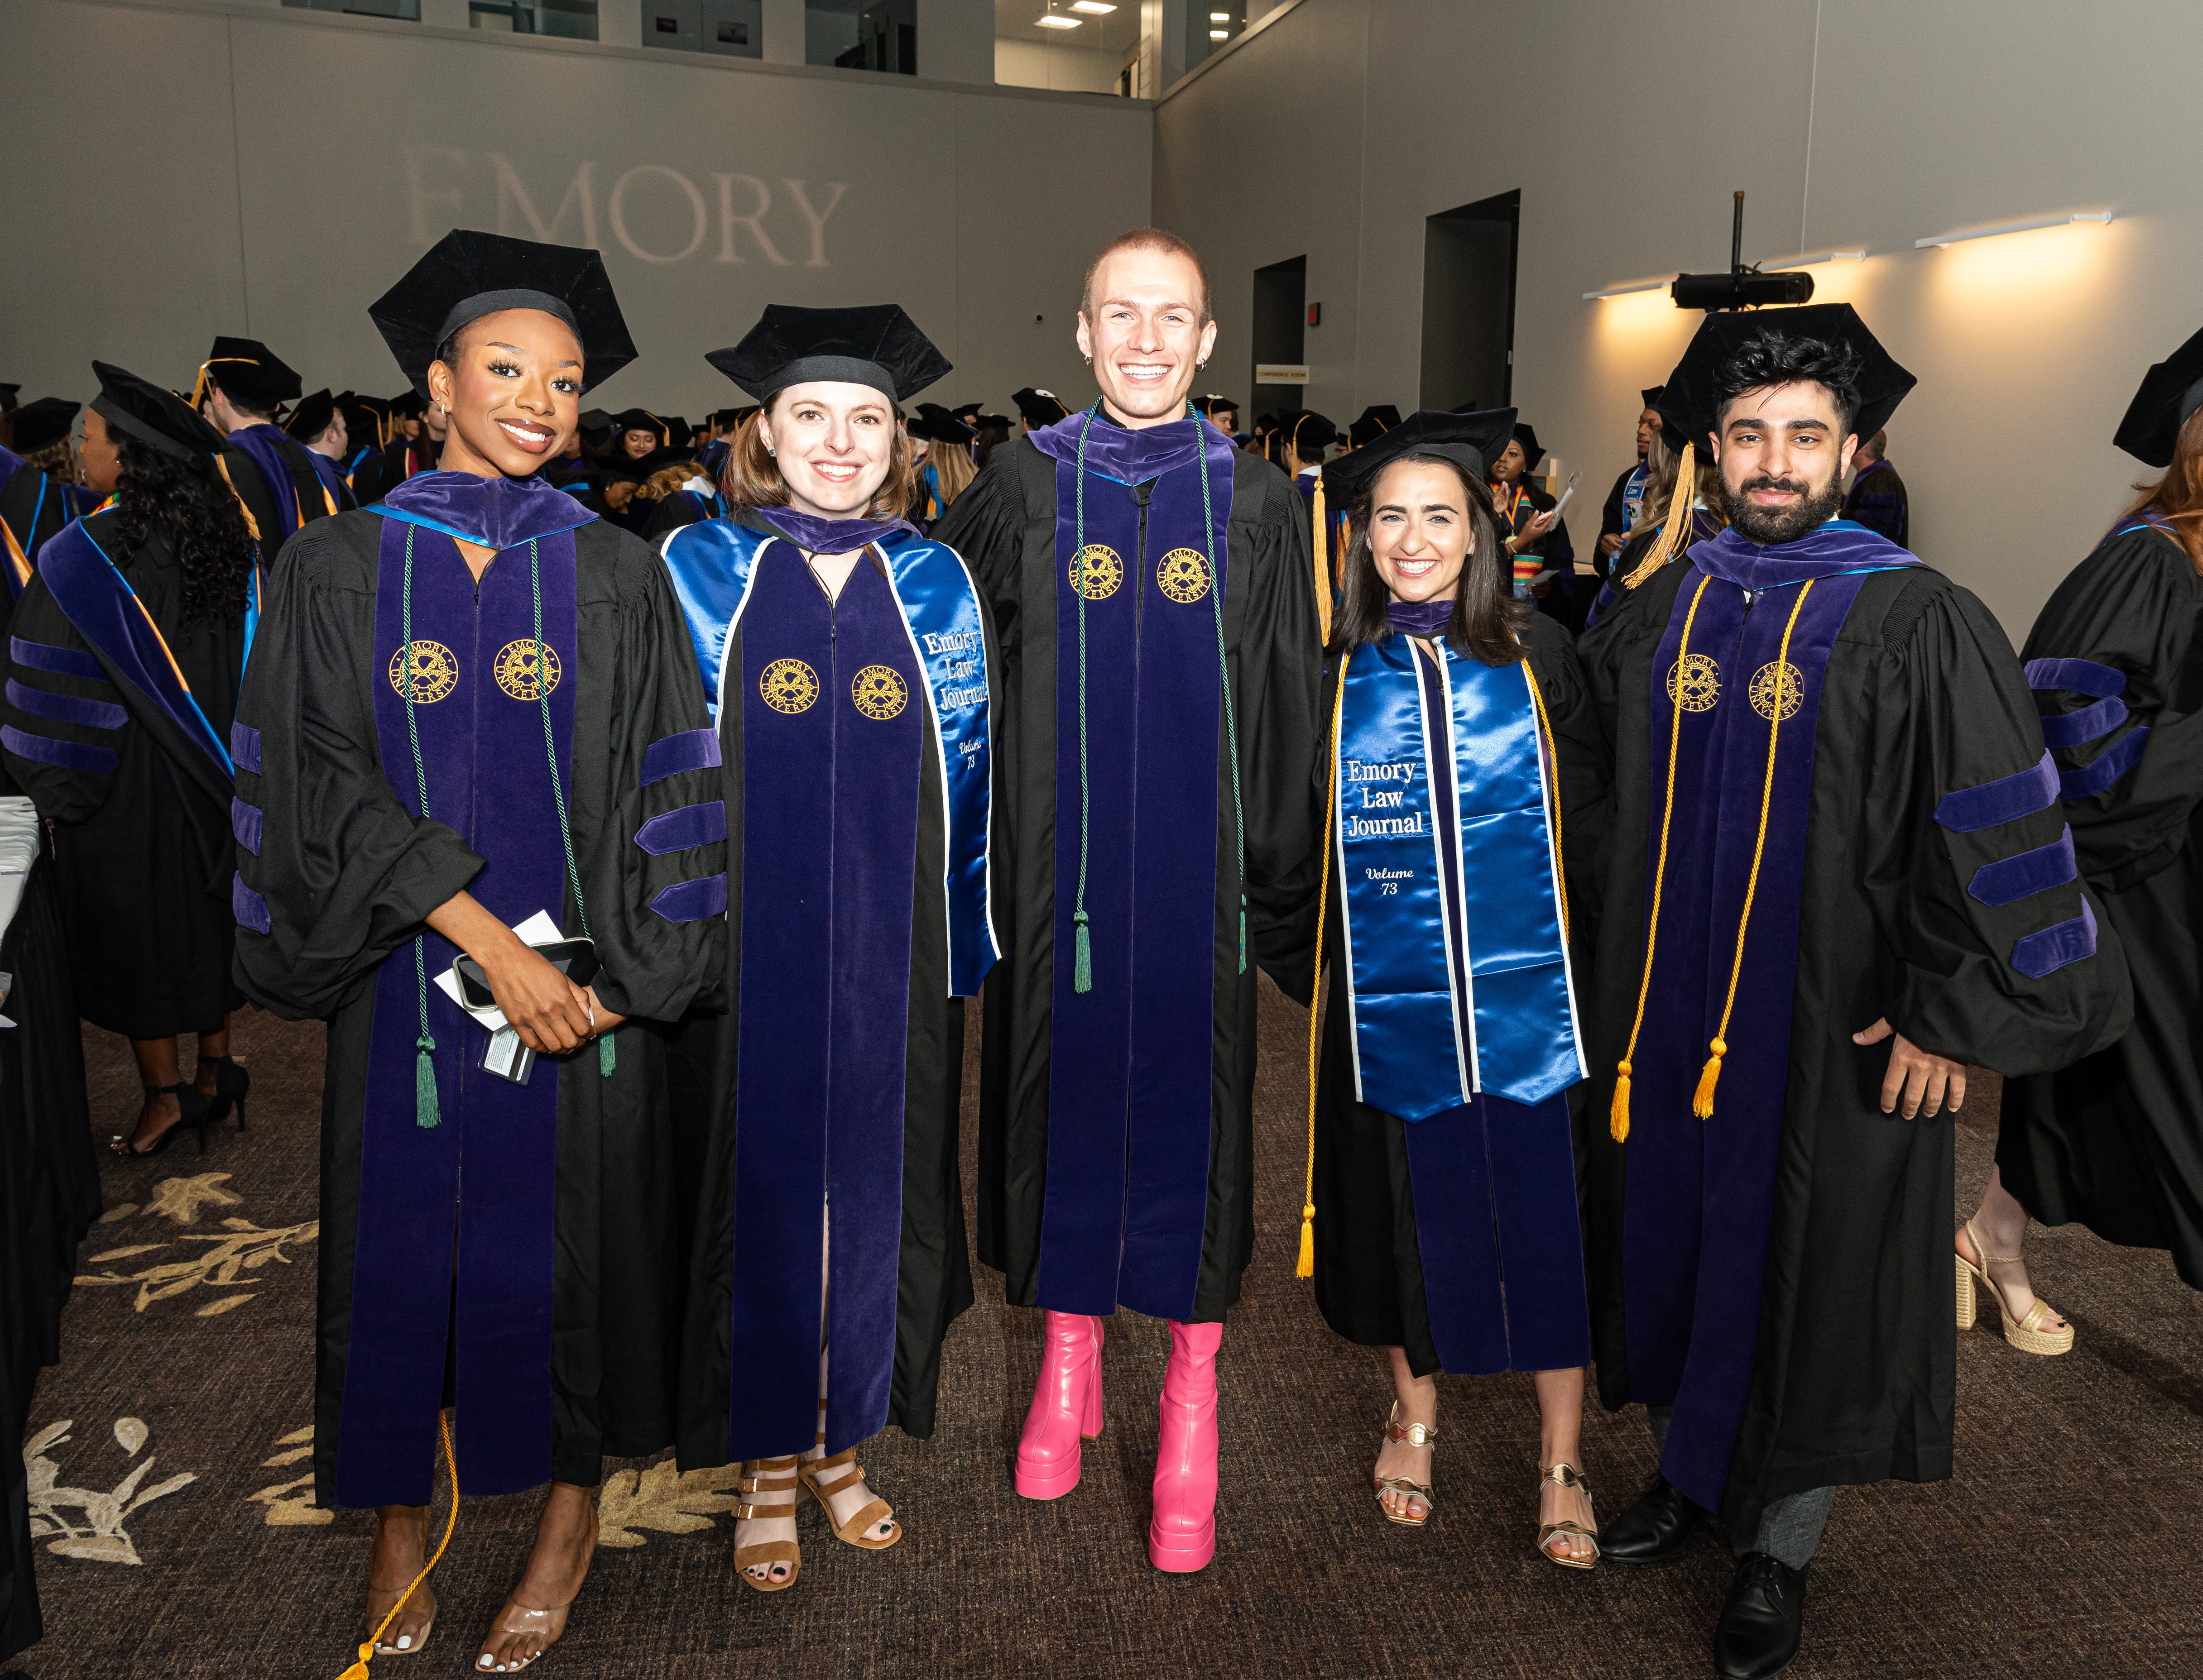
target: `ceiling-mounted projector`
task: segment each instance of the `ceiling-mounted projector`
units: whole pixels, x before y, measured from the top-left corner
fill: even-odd
[[[1710,311],[1775,305],[1796,305],[1810,301],[1815,291],[1811,274],[1795,269],[1762,274],[1756,266],[1748,269],[1740,261],[1744,192],[1734,193],[1731,268],[1727,273],[1680,274],[1670,286],[1671,298],[1678,308]]]

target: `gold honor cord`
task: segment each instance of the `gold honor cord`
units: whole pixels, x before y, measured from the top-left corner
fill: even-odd
[[[189,404],[196,411],[204,402],[212,384],[207,369],[217,363],[257,366],[261,365],[256,358],[238,357],[213,357],[200,365]]]
[[[1319,469],[1314,490],[1313,510],[1313,569],[1321,642],[1328,645],[1332,614],[1331,566],[1329,559],[1326,492],[1322,473]]]
[[[1688,610],[1675,667],[1676,679],[1672,685],[1674,709],[1663,813],[1660,832],[1653,902],[1648,919],[1646,949],[1633,1027],[1622,1058],[1619,1061],[1609,1119],[1610,1135],[1616,1143],[1627,1141],[1630,1127],[1629,1106],[1633,1058],[1644,1020],[1655,952],[1674,796],[1674,781],[1685,687],[1680,676],[1696,614],[1710,578],[1703,576]]]
[[[1769,708],[1769,737],[1757,832],[1745,898],[1738,923],[1734,955],[1721,1023],[1710,1045],[1711,1054],[1704,1069],[1693,1098],[1693,1113],[1703,1121],[1712,1117],[1715,1092],[1728,1047],[1726,1035],[1739,983],[1747,931],[1767,836],[1781,722],[1785,716],[1784,702],[1788,697],[1789,666],[1787,657],[1795,626],[1813,581],[1809,579],[1802,586],[1785,629],[1774,672],[1774,687]]]
[[[439,1427],[451,1487],[452,1500],[446,1531],[435,1551],[404,1593],[357,1651],[357,1660],[338,1677],[338,1680],[368,1680],[370,1662],[384,1631],[440,1559],[455,1531],[459,1497],[447,1415],[439,1409]]]
[[[1527,655],[1523,660],[1523,667],[1552,769],[1552,849],[1557,907],[1564,945],[1569,938],[1568,912],[1562,852],[1562,818],[1557,749],[1542,694]]]
[[[1328,781],[1315,945],[1314,970],[1309,1009],[1308,1066],[1308,1147],[1301,1235],[1295,1276],[1311,1279],[1314,1272],[1314,1220],[1316,1211],[1313,1200],[1319,1042],[1319,1018],[1323,1000],[1321,988],[1323,936],[1327,905],[1329,868],[1338,817],[1338,765],[1344,680],[1349,656],[1341,657],[1333,712],[1330,774]]]
[[[230,489],[253,540],[257,544],[262,540],[262,534],[252,513],[235,486],[226,461],[217,451],[214,457],[215,462],[225,483]]]
[[[1633,590],[1687,546],[1685,538],[1690,526],[1696,487],[1696,459],[1694,445],[1686,442],[1680,452],[1678,472],[1668,510],[1657,539],[1644,561],[1621,581],[1624,589]]]

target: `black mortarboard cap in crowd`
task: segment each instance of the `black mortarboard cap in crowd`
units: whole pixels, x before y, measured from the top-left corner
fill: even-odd
[[[976,437],[976,431],[956,414],[938,404],[926,403],[918,404],[918,416],[907,423],[907,430],[913,435],[935,442],[970,444]]]
[[[1511,429],[1511,437],[1521,446],[1525,458],[1524,471],[1526,475],[1533,471],[1546,451],[1538,440],[1533,427],[1527,423],[1517,422]]]
[[[1917,380],[1889,355],[1848,303],[1708,314],[1654,404],[1669,447],[1679,451],[1685,444],[1705,446],[1716,422],[1719,377],[1724,367],[1745,344],[1770,332],[1852,348],[1863,363],[1857,386],[1861,404],[1851,430],[1861,439],[1870,438],[1882,427]]]
[[[1657,409],[1664,387],[1661,386],[1644,388],[1640,391],[1641,410],[1646,409]]]
[[[249,339],[217,336],[205,362],[201,364],[191,399],[194,407],[204,400],[210,387],[218,387],[234,404],[256,413],[273,413],[281,404],[296,399],[302,391],[301,377],[263,344]]]
[[[21,386],[18,383],[0,383],[0,413],[11,412],[19,406],[18,397]]]
[[[215,456],[221,447],[221,437],[183,398],[117,367],[95,361],[92,365],[102,389],[90,405],[107,423],[130,438],[176,458],[188,460]]]
[[[612,415],[598,408],[581,411],[577,418],[578,427],[582,431],[594,433],[609,431],[612,424]]]
[[[1279,427],[1296,453],[1304,460],[1319,458],[1326,449],[1340,439],[1337,427],[1328,418],[1315,411],[1302,410],[1279,416]]]
[[[293,412],[284,422],[283,428],[289,435],[302,441],[313,439],[327,429],[335,414],[337,406],[335,399],[326,387],[300,399]]]
[[[707,353],[706,361],[762,404],[794,384],[818,381],[860,384],[877,391],[891,402],[902,401],[947,375],[952,365],[899,305],[890,304],[819,309],[771,304],[737,345]]]
[[[1366,407],[1362,413],[1348,428],[1349,441],[1355,448],[1364,447],[1402,423],[1402,416],[1395,404],[1379,404]]]
[[[631,408],[612,416],[609,422],[615,432],[623,436],[629,431],[647,431],[657,435],[661,448],[668,446],[671,441],[670,428],[667,421],[646,410],[639,408]]]
[[[388,400],[386,405],[387,413],[393,418],[420,418],[426,415],[425,392],[414,389],[410,389]]]
[[[983,404],[977,402],[971,402],[958,406],[949,411],[954,416],[969,425],[976,425],[977,419]]]
[[[1211,393],[1196,398],[1194,401],[1195,409],[1203,416],[1213,418],[1220,410],[1237,414],[1240,406],[1237,400],[1222,395]]]
[[[980,414],[976,418],[975,424],[978,428],[1000,430],[1006,433],[1010,430],[1012,423],[1010,416],[1000,414]]]
[[[590,388],[634,361],[637,356],[601,258],[594,251],[532,242],[482,232],[454,229],[431,248],[403,278],[369,308],[370,317],[416,392],[426,396],[428,370],[443,345],[461,327],[483,315],[506,309],[536,309],[552,315],[573,330],[583,353],[582,389]]]
[[[1465,414],[1424,410],[1411,415],[1370,445],[1355,449],[1323,468],[1326,505],[1335,509],[1347,506],[1388,463],[1410,454],[1432,455],[1456,463],[1480,482],[1488,476],[1488,468],[1513,432],[1517,410],[1510,408]]]
[[[2163,469],[2171,463],[2179,431],[2199,405],[2203,405],[2203,331],[2197,332],[2168,357],[2148,368],[2113,438],[2115,445],[2150,466]]]
[[[9,410],[13,447],[17,453],[27,455],[66,439],[70,434],[81,404],[62,398],[45,398]]]
[[[1029,425],[1037,427],[1046,426],[1067,417],[1070,411],[1061,400],[1052,392],[1029,386],[1013,392],[1013,402],[1019,413]]]

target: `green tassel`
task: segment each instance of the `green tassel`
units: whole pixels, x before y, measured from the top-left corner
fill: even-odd
[[[600,1076],[610,1077],[616,1069],[616,1048],[613,1038],[608,1034],[598,1039]]]
[[[1086,912],[1080,911],[1074,915],[1075,934],[1074,993],[1088,993],[1092,988],[1092,969],[1089,918]]]
[[[432,1053],[435,1046],[434,1039],[424,1034],[416,1042],[416,1125],[423,1129],[434,1129],[440,1122],[439,1101]]]
[[[1237,971],[1243,975],[1247,970],[1247,917],[1243,894],[1241,899],[1238,922],[1238,952]]]

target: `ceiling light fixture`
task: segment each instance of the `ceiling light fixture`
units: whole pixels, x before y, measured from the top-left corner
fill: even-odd
[[[1083,26],[1083,20],[1060,16],[1049,13],[1036,21],[1036,26],[1061,30],[1076,28]]]
[[[1228,31],[1218,29],[1209,31],[1209,38],[1213,40],[1224,40],[1229,38]]]
[[[2088,222],[2108,225],[2113,219],[2111,210],[2048,216],[1939,234],[1915,240],[1915,248],[1941,247],[1962,242],[2073,223]]]
[[[1651,291],[1668,286],[1672,279],[1664,277],[1621,285],[1585,292],[1581,296],[1586,300],[1601,299],[1633,293]]]
[[[1227,23],[1231,21],[1229,13],[1213,11],[1209,15],[1211,22],[1216,22]]]
[[[1103,15],[1113,12],[1118,8],[1113,0],[1072,0],[1071,9],[1091,15]]]
[[[1760,265],[1765,270],[1781,270],[1816,266],[1839,261],[1863,262],[1869,254],[1863,249],[1812,252],[1766,262]]]

